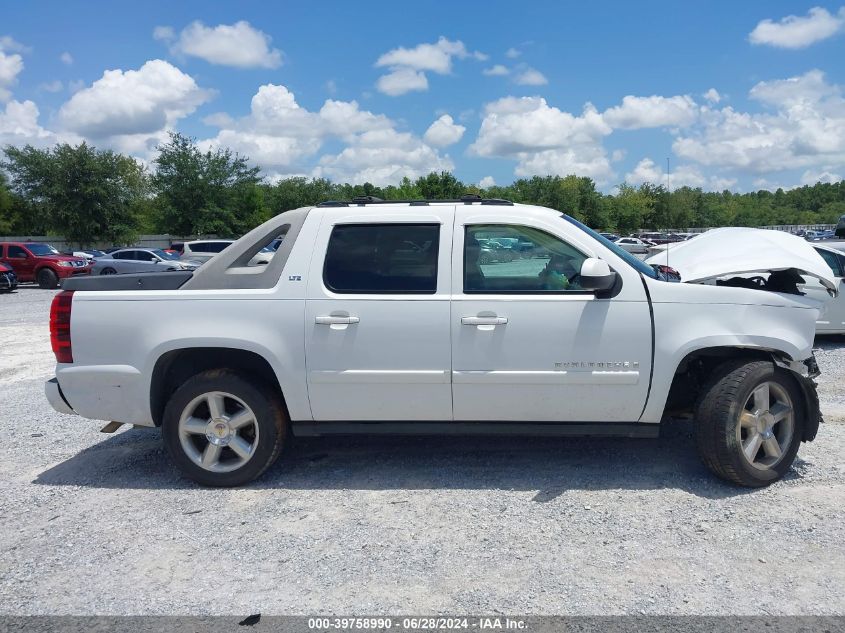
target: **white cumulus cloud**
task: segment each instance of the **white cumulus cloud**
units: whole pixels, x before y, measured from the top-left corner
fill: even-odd
[[[383,115],[364,110],[354,101],[326,100],[319,110],[311,111],[299,105],[293,93],[284,86],[269,84],[260,87],[252,99],[248,116],[235,119],[221,112],[204,119],[207,124],[221,126],[216,136],[199,142],[202,148],[230,147],[261,167],[271,181],[294,174],[305,174],[352,182],[368,181],[380,185],[397,183],[403,176],[416,177],[435,169],[450,169],[455,167],[448,157],[441,156],[436,149],[413,134],[396,130],[395,122]],[[346,145],[339,153],[322,156],[313,170],[309,166],[310,162],[328,140],[339,140]]]
[[[466,129],[464,126],[455,123],[450,115],[445,114],[440,117],[428,128],[423,137],[427,144],[437,147],[445,147],[458,142],[462,137]]]
[[[655,95],[644,97],[632,96],[624,96],[621,105],[610,108],[603,113],[604,120],[614,128],[631,129],[662,127],[683,127],[689,125],[695,120],[697,113],[697,106],[690,96],[680,96],[666,97]]]
[[[764,111],[755,113],[743,112],[727,107],[718,110],[705,107],[701,109],[700,124],[677,137],[672,147],[679,156],[702,164],[733,168],[757,174],[793,169],[805,169],[833,164],[845,164],[845,103],[842,86],[828,83],[822,71],[813,70],[802,75],[785,79],[760,82],[751,89],[750,96],[764,107]]]
[[[7,35],[0,38],[0,102],[8,101],[11,97],[11,92],[10,88],[17,83],[17,78],[24,67],[23,58],[19,53],[25,51],[26,48]]]
[[[722,96],[715,88],[711,88],[701,95],[703,98],[710,103],[718,103],[722,100]]]
[[[549,84],[547,78],[538,70],[529,67],[521,71],[515,76],[514,81],[517,85],[536,86]]]
[[[271,37],[243,20],[230,25],[222,24],[213,27],[207,26],[200,21],[195,21],[183,29],[171,46],[171,52],[176,55],[194,56],[212,64],[242,68],[276,68],[282,65],[282,51],[271,47]],[[156,27],[154,34],[155,39],[169,40],[176,36],[170,27]]]
[[[166,137],[166,133],[181,119],[194,112],[197,107],[210,99],[213,93],[198,86],[194,79],[166,61],[152,59],[136,70],[106,70],[102,77],[89,86],[76,92],[59,110],[58,119],[62,129],[134,154],[146,155]]]
[[[29,100],[21,102],[13,100],[5,104],[5,109],[0,109],[0,146],[10,145],[17,146],[28,144],[40,147],[50,146],[60,141],[74,142],[74,137],[61,138],[40,126],[38,122],[39,114],[38,108],[34,102]]]
[[[379,91],[390,96],[398,96],[413,91],[426,91],[428,88],[428,81],[425,73],[409,68],[400,67],[382,76],[377,80],[376,87]]]
[[[482,189],[486,189],[492,187],[496,185],[495,179],[489,175],[482,178],[478,183],[478,187]]]
[[[478,51],[469,51],[461,40],[452,41],[442,36],[434,43],[423,43],[411,48],[399,47],[381,55],[374,65],[378,68],[388,68],[389,72],[378,79],[376,86],[379,91],[390,96],[397,96],[412,91],[425,91],[428,87],[426,72],[432,72],[443,75],[451,74],[454,58],[461,59],[472,58],[481,61],[487,60],[488,56]]]
[[[500,64],[497,64],[489,68],[483,70],[482,73],[487,76],[504,76],[509,74],[510,70],[505,66]]]
[[[770,19],[765,19],[760,22],[749,35],[749,40],[752,44],[763,45],[792,49],[798,49],[806,47],[830,37],[841,31],[845,25],[845,7],[841,8],[836,16],[822,7],[812,7],[806,16],[789,15],[776,22]]]
[[[454,169],[454,164],[448,156],[442,156],[434,149],[412,134],[391,129],[385,129],[366,132],[354,138],[349,145],[338,154],[323,156],[314,172],[316,177],[327,177],[335,181],[363,183],[368,182],[380,186],[398,183],[404,177],[415,179],[432,171],[450,171]]]
[[[513,158],[517,161],[515,175],[521,176],[557,174],[562,175],[575,174],[593,177],[598,183],[605,183],[614,176],[610,161],[602,143],[603,139],[613,131],[591,104],[587,104],[579,117],[551,106],[542,97],[506,97],[486,105],[479,135],[469,149],[471,154],[483,157]]]

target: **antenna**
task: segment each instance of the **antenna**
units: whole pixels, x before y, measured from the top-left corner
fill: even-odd
[[[670,221],[670,205],[671,201],[670,194],[670,157],[667,156],[666,160],[667,164],[666,183],[667,181],[667,205],[666,209],[667,219],[667,226]],[[669,254],[671,239],[667,233],[666,252],[666,267],[669,268]],[[668,280],[668,270],[666,274]]]

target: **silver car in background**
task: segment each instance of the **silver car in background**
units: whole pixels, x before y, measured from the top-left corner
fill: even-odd
[[[185,242],[182,247],[181,260],[192,260],[200,262],[205,262],[221,252],[236,240],[219,239],[217,240],[201,240]],[[269,263],[282,241],[282,238],[278,238],[262,249],[248,262],[248,266],[265,265]]]
[[[102,275],[183,270],[194,270],[202,263],[190,260],[181,260],[177,255],[168,253],[161,249],[135,248],[126,248],[114,251],[101,258],[96,259],[91,271],[91,275]]]

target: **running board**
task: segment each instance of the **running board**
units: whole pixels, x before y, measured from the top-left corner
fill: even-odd
[[[310,437],[333,435],[495,435],[524,436],[606,436],[636,438],[655,438],[659,436],[660,424],[631,422],[627,423],[564,423],[554,422],[548,423],[526,422],[466,422],[462,421],[410,422],[351,422],[337,421],[309,422],[292,422],[292,429],[295,436]]]

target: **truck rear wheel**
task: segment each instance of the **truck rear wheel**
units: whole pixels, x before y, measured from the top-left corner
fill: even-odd
[[[717,476],[740,485],[750,487],[764,487],[781,478],[791,466],[800,445],[803,428],[803,405],[801,392],[786,371],[767,361],[734,361],[721,366],[714,374],[714,379],[703,392],[697,407],[695,428],[698,451],[705,465]]]
[[[206,486],[227,487],[242,485],[258,477],[273,464],[281,451],[287,432],[288,424],[281,399],[273,389],[229,369],[217,369],[203,372],[192,377],[176,390],[165,407],[162,426],[162,434],[166,449],[181,472],[189,479]]]
[[[40,289],[55,289],[58,285],[58,277],[54,271],[48,268],[42,268],[37,274],[36,279]]]

